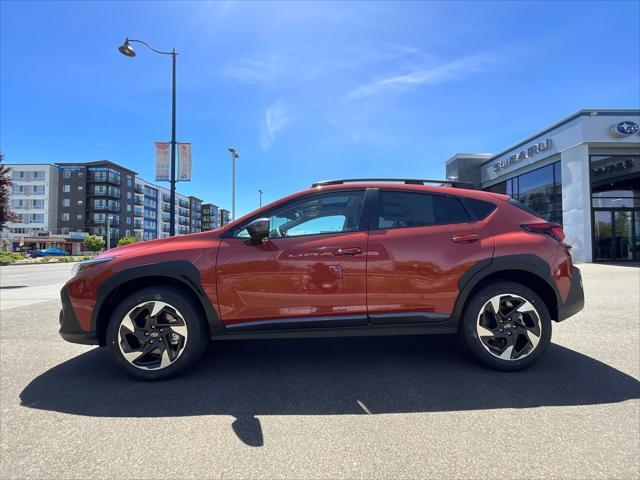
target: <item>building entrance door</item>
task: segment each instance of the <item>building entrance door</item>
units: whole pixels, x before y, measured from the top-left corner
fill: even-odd
[[[640,209],[594,209],[593,215],[594,235],[594,261],[640,261]]]

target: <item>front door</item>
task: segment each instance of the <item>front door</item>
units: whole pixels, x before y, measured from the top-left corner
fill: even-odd
[[[594,209],[593,217],[594,233],[594,260],[599,261],[625,261],[640,260],[640,209]]]
[[[270,220],[270,237],[258,245],[250,243],[244,224],[237,227],[220,244],[217,262],[218,297],[222,321],[229,330],[254,330],[366,325],[366,265],[367,235],[366,226],[362,221],[365,192],[360,189],[315,194],[284,204],[265,214]]]

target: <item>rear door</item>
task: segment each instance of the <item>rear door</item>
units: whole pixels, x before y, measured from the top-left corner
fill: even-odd
[[[458,293],[458,283],[462,275],[472,266],[481,260],[491,258],[493,253],[493,240],[483,221],[473,221],[457,196],[404,190],[379,189],[372,209],[371,228],[369,236],[367,274],[367,302],[370,321],[375,324],[388,324],[436,321],[446,319],[452,312]]]

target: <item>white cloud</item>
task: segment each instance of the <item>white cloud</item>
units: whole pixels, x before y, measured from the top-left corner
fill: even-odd
[[[449,80],[459,79],[467,74],[474,73],[486,70],[489,64],[493,62],[493,58],[485,55],[467,56],[461,59],[429,68],[417,69],[405,74],[391,76],[358,87],[348,92],[344,98],[345,102],[383,93],[386,90],[405,85],[437,84]]]
[[[261,125],[260,134],[260,144],[262,149],[266,151],[273,143],[278,133],[289,123],[290,119],[286,112],[282,99],[279,99],[269,106],[266,111],[264,119]]]

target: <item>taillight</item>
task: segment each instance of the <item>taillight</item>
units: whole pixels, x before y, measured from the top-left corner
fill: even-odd
[[[560,242],[561,242],[565,239],[565,235],[561,225],[556,223],[544,222],[540,222],[538,223],[524,224],[520,226],[525,230],[534,233],[543,234],[548,235]]]

